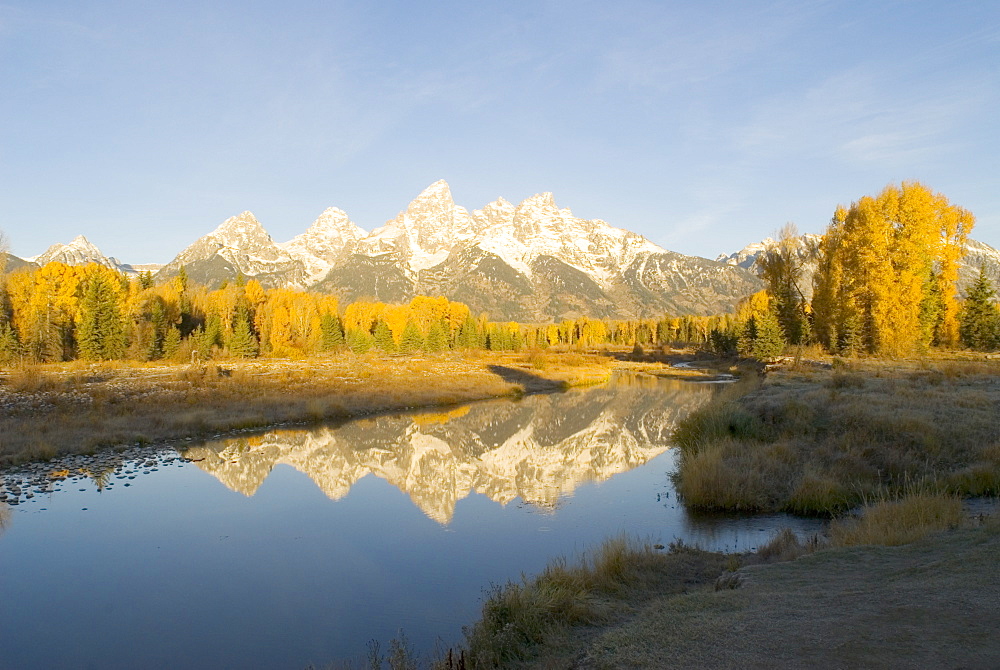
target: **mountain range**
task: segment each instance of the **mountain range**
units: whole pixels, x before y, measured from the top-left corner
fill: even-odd
[[[763,288],[757,260],[774,242],[769,239],[713,260],[667,251],[640,235],[596,219],[584,220],[557,206],[551,193],[536,194],[516,205],[501,197],[473,212],[455,203],[446,181],[433,182],[391,221],[368,233],[339,208],[327,208],[301,235],[277,244],[249,210],[225,220],[215,230],[193,242],[164,267],[131,265],[106,256],[82,235],[30,259],[8,258],[7,269],[57,260],[69,264],[95,262],[127,273],[156,270],[155,281],[166,281],[178,274],[182,266],[193,281],[215,288],[241,274],[266,286],[313,290],[336,294],[343,304],[364,298],[393,303],[407,301],[415,295],[439,295],[467,304],[474,313],[486,312],[495,320],[540,322],[585,316],[604,318],[640,318],[671,314],[708,314],[732,311],[741,298]],[[983,261],[1000,281],[1000,251],[971,240],[961,278],[963,288],[974,278]],[[798,237],[806,270],[802,289],[809,295],[818,234]]]

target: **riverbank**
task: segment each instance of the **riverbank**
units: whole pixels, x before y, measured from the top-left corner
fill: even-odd
[[[0,466],[42,460],[68,454],[88,454],[106,448],[123,448],[182,440],[212,438],[234,431],[261,429],[269,426],[342,420],[375,414],[458,404],[484,399],[554,391],[606,381],[621,362],[613,357],[572,353],[523,355],[470,353],[433,356],[388,356],[344,354],[335,358],[235,361],[190,365],[153,365],[110,363],[91,365],[73,363],[6,370],[0,376]]]
[[[711,405],[684,420],[675,435],[682,454],[675,481],[680,499],[693,508],[746,513],[781,511],[837,516],[827,534],[799,543],[786,534],[754,555],[711,554],[679,545],[656,557],[648,548],[632,547],[616,580],[589,583],[602,558],[576,569],[583,577],[568,578],[561,561],[536,578],[495,590],[479,622],[469,629],[469,653],[475,667],[573,668],[818,667],[991,667],[1000,664],[1000,644],[991,630],[1000,610],[1000,519],[978,517],[962,522],[961,497],[1000,495],[1000,365],[993,359],[968,357],[913,361],[833,360],[826,364],[785,364],[756,379],[748,375]],[[570,606],[546,595],[565,597],[566,583],[577,589]]]
[[[745,566],[721,579],[686,581],[683,593],[668,591],[625,598],[616,605],[620,618],[607,626],[578,626],[534,650],[537,655],[525,663],[508,663],[503,667],[600,669],[609,668],[816,668],[993,667],[1000,665],[1000,639],[995,634],[995,623],[1000,613],[1000,583],[996,578],[1000,548],[1000,523],[994,518],[970,527],[933,534],[903,547],[867,546],[826,549],[789,561]],[[674,555],[710,565],[720,563],[718,556],[683,550]],[[677,581],[685,579],[684,570],[676,571]]]
[[[785,511],[800,514],[835,515],[870,501],[896,497],[916,491],[946,492],[962,496],[1000,495],[1000,363],[997,359],[942,358],[919,360],[834,360],[830,367],[795,365],[769,372],[760,384],[736,384],[726,398],[692,415],[679,426],[674,438],[681,454],[675,483],[679,494],[690,507],[706,510],[749,512]]]
[[[0,370],[0,467],[48,459],[69,454],[92,454],[101,450],[153,445],[166,446],[181,440],[215,439],[231,432],[260,430],[279,425],[318,423],[424,408],[443,407],[480,400],[557,391],[606,382],[616,369],[699,380],[716,380],[717,374],[689,368],[672,368],[672,363],[694,360],[694,352],[683,350],[636,355],[630,350],[609,350],[587,353],[556,351],[521,353],[477,352],[403,356],[341,354],[328,358],[231,360],[189,365],[169,365],[112,362],[97,364],[77,362]]]

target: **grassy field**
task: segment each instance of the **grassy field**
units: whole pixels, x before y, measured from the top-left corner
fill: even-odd
[[[812,367],[771,373],[761,382],[748,379],[735,386],[727,397],[686,419],[675,434],[681,457],[675,484],[686,505],[707,510],[776,511],[826,515],[839,513],[860,504],[917,492],[949,492],[961,495],[1000,495],[1000,360],[933,360],[929,361],[875,361],[835,362],[831,369]]]
[[[70,453],[90,453],[103,447],[158,443],[185,438],[213,437],[226,432],[281,424],[326,421],[413,408],[450,405],[488,398],[555,391],[568,387],[605,382],[619,363],[614,357],[573,353],[499,354],[471,353],[419,357],[344,354],[332,359],[232,361],[197,365],[86,364],[72,363],[10,369],[0,373],[0,467]]]

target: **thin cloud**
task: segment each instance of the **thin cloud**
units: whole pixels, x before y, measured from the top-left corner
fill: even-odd
[[[984,102],[984,93],[981,83],[955,82],[946,87],[934,86],[934,97],[909,93],[900,82],[860,70],[835,75],[795,95],[774,98],[758,106],[751,122],[737,132],[735,143],[749,159],[763,159],[796,156],[831,157],[857,165],[869,164],[886,167],[897,167],[918,158],[924,159],[948,152],[957,145],[951,137],[952,130],[981,108]]]

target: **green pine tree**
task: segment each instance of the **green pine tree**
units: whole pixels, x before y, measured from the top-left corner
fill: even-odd
[[[199,357],[204,360],[212,357],[216,348],[223,345],[221,321],[219,315],[214,313],[209,315],[205,322],[192,333],[193,343]]]
[[[470,349],[481,348],[483,345],[478,325],[475,319],[470,316],[465,320],[460,329],[456,338],[456,348]]]
[[[371,335],[364,331],[359,329],[348,329],[345,335],[345,341],[349,349],[356,354],[360,354],[368,352],[373,347],[373,341]]]
[[[1000,346],[1000,313],[995,302],[995,290],[986,273],[985,266],[981,266],[977,280],[969,290],[960,315],[960,334],[962,342],[968,347],[980,350],[987,350]]]
[[[163,356],[167,359],[172,359],[176,356],[181,344],[181,335],[179,329],[175,326],[169,326],[164,337],[163,348]]]
[[[837,351],[843,355],[852,356],[856,356],[861,350],[863,346],[862,330],[857,316],[851,315],[844,320],[841,330],[837,335]]]
[[[323,351],[337,350],[344,346],[345,342],[340,320],[336,315],[327,313],[321,317],[321,347]]]
[[[502,333],[499,327],[495,324],[490,324],[485,335],[485,349],[492,351],[504,350]]]
[[[402,334],[399,349],[400,353],[409,354],[413,353],[424,347],[424,339],[418,327],[411,321],[407,321]]]
[[[752,315],[746,321],[740,329],[737,338],[737,350],[740,355],[746,357],[753,357],[754,344],[758,336],[757,317]]]
[[[7,365],[14,364],[19,358],[21,353],[20,346],[16,332],[5,317],[0,314],[0,364]]]
[[[510,341],[510,348],[515,351],[521,351],[525,345],[524,341],[524,337],[519,327],[513,334]]]
[[[373,337],[374,347],[377,349],[387,353],[395,352],[397,348],[390,329],[384,321],[378,320],[374,328]]]
[[[448,349],[448,344],[446,330],[446,326],[440,322],[433,322],[429,328],[426,340],[425,347],[428,352],[438,352]]]
[[[781,355],[786,344],[783,332],[776,313],[771,309],[756,317],[756,336],[753,342],[751,352],[754,358],[763,361],[773,360]]]
[[[241,358],[251,358],[257,355],[259,348],[259,344],[256,337],[253,333],[248,322],[245,318],[241,318],[235,323],[228,347],[231,355]]]
[[[118,296],[108,278],[101,272],[90,277],[86,284],[80,304],[80,322],[77,334],[77,340],[80,356],[87,360],[107,360],[120,358],[124,355],[126,347],[125,325],[118,302]]]

